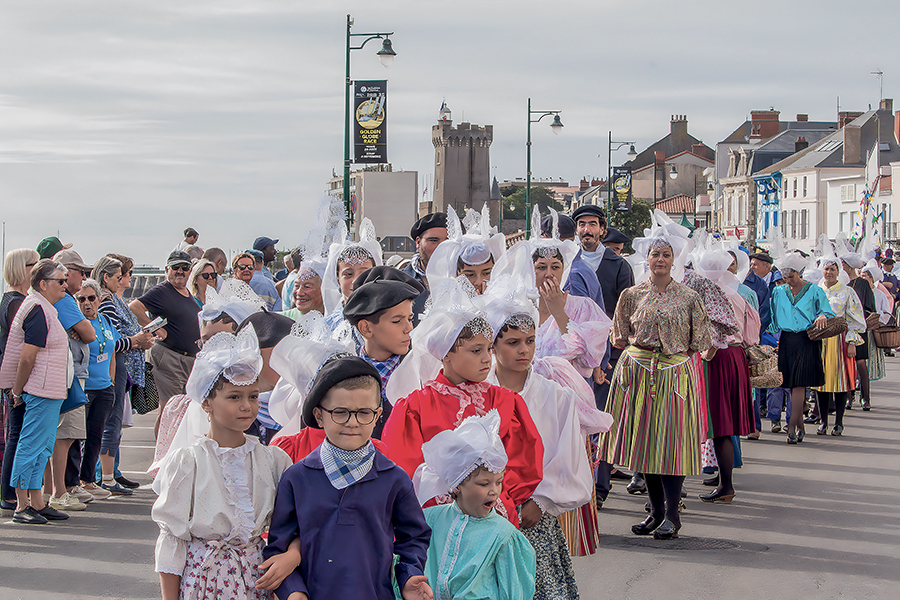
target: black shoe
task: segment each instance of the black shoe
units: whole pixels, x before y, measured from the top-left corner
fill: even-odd
[[[639,474],[635,474],[632,478],[626,489],[630,494],[646,493],[647,489],[645,479],[641,476]]]
[[[17,505],[17,501],[10,501],[0,500],[0,510],[12,510],[14,511]]]
[[[871,410],[871,406],[869,401],[867,398],[865,401],[864,399],[862,406],[862,410],[867,412]]]
[[[797,441],[798,443],[803,442],[805,434],[805,431],[801,431],[803,430],[797,432]]]
[[[772,423],[771,432],[774,434],[780,433],[782,431],[782,427],[780,423],[781,422],[777,422],[773,421]]]
[[[811,424],[816,424],[820,423],[820,418],[811,415],[811,416],[806,417],[803,421],[804,423]]]
[[[796,434],[793,434],[789,433],[787,439],[787,443],[790,444],[796,444],[798,443],[798,439]]]
[[[629,480],[633,477],[618,469],[615,469],[611,472],[610,477],[612,479]]]
[[[128,479],[123,476],[115,477],[115,481],[120,485],[126,488],[130,489],[134,489],[139,488],[141,484],[135,482]]]
[[[816,433],[818,435],[826,435],[827,433],[827,427],[824,423],[817,428]]]
[[[658,527],[662,524],[663,520],[652,517],[654,516],[650,516],[642,522],[632,526],[632,532],[636,535],[650,535]]]
[[[15,511],[12,521],[16,523],[27,524],[45,524],[49,521],[30,505],[21,511]]]
[[[851,410],[853,405],[852,397],[846,401],[845,410]]]
[[[680,527],[676,527],[672,522],[666,519],[653,531],[653,538],[659,540],[665,540],[677,538]]]
[[[833,428],[833,429],[831,433],[832,436],[841,436],[844,429],[842,425],[838,425]]]
[[[47,505],[39,511],[37,511],[39,515],[43,517],[49,521],[57,521],[66,520],[70,517],[67,513],[57,510]]]
[[[686,488],[685,490],[684,485],[682,485],[680,497],[682,498],[686,498],[688,494],[687,493]]]
[[[703,480],[703,485],[706,486],[717,487],[719,484],[719,475],[717,474],[709,478]]]

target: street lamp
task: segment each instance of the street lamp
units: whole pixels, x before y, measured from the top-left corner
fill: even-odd
[[[617,151],[627,145],[631,145],[627,154],[629,160],[633,160],[637,155],[634,146],[634,142],[630,141],[619,142],[612,140],[610,130],[608,141],[608,170],[607,185],[608,189],[607,204],[607,220],[608,226],[612,226],[612,193],[611,170],[611,155],[612,151]],[[617,144],[616,148],[612,148],[613,144]]]
[[[531,99],[528,97],[527,132],[527,163],[526,186],[526,239],[530,237],[531,217],[531,195],[530,191],[531,185],[531,124],[536,123],[547,116],[553,115],[554,119],[550,126],[553,133],[558,135],[563,126],[559,116],[560,111],[540,111],[531,109]],[[532,115],[541,115],[536,119],[532,121]]]
[[[396,54],[392,47],[392,43],[388,36],[393,35],[393,32],[385,33],[351,33],[351,28],[354,23],[353,18],[348,13],[346,25],[346,56],[344,132],[344,160],[343,183],[343,199],[346,216],[346,224],[349,231],[353,221],[350,200],[350,112],[351,82],[350,60],[351,50],[361,50],[371,39],[383,39],[382,48],[376,53],[380,60],[382,65],[386,68],[392,64]],[[365,38],[358,46],[351,46],[351,38]]]
[[[657,203],[656,189],[657,175],[657,169],[660,164],[654,161],[653,190],[653,208],[656,209]],[[678,173],[674,164],[671,164],[671,168],[668,174],[670,179],[674,180],[678,177]],[[665,190],[665,174],[662,178],[662,189],[663,201],[666,195]],[[663,161],[663,172],[665,172],[666,163]]]

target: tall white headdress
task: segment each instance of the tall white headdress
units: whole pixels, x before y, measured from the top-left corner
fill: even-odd
[[[371,260],[375,266],[383,265],[381,245],[377,240],[374,226],[369,218],[364,218],[360,224],[359,235],[359,241],[353,241],[350,237],[345,224],[341,223],[339,236],[337,241],[331,244],[328,255],[328,260],[322,284],[322,294],[327,315],[337,310],[341,310],[342,302],[340,287],[337,274],[337,267],[339,262],[351,264],[362,264]]]
[[[230,278],[223,281],[221,288],[217,293],[213,286],[207,286],[206,297],[206,302],[201,310],[200,317],[203,321],[212,321],[224,313],[230,317],[239,325],[252,314],[263,310],[265,303],[245,282],[234,278]]]
[[[438,245],[428,262],[426,276],[430,286],[436,286],[444,279],[457,277],[458,260],[468,265],[482,265],[492,258],[495,265],[506,251],[506,237],[490,226],[488,205],[485,203],[480,213],[468,208],[466,216],[462,223],[452,206],[447,207],[448,231],[448,239]],[[461,232],[464,224],[466,228],[466,233]]]
[[[471,416],[463,420],[457,428],[440,432],[422,446],[424,461],[414,472],[413,482],[418,501],[423,504],[435,496],[448,494],[453,490],[474,471],[482,466],[493,473],[500,473],[505,469],[508,458],[499,433],[500,425],[500,415],[496,409],[492,409],[482,416]]]
[[[674,257],[674,261],[671,271],[672,278],[681,283],[684,276],[684,268],[694,244],[689,237],[691,231],[683,226],[676,223],[663,211],[656,209],[651,212],[651,227],[644,230],[644,237],[637,237],[631,243],[636,253],[627,259],[634,271],[635,283],[640,283],[649,279],[650,273],[647,258],[652,248],[665,245],[671,246]]]

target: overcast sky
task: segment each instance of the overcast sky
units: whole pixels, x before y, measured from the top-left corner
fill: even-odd
[[[712,147],[757,109],[777,108],[787,120],[806,112],[812,120],[835,120],[837,97],[845,110],[863,110],[879,102],[878,80],[869,72],[896,66],[900,40],[886,24],[897,24],[900,6],[893,2],[851,4],[829,0],[745,3],[714,1],[484,1],[383,0],[379,2],[177,0],[83,2],[54,0],[43,2],[4,2],[0,22],[0,217],[6,224],[6,249],[35,246],[41,238],[58,233],[90,262],[109,250],[133,256],[138,263],[161,264],[187,225],[199,229],[201,247],[245,248],[260,234],[281,239],[280,248],[302,242],[331,173],[342,169],[344,26],[346,12],[354,15],[356,32],[391,31],[397,59],[387,71],[376,58],[377,40],[352,55],[352,75],[358,79],[389,79],[389,156],[395,169],[419,171],[419,182],[434,169],[430,130],[445,97],[455,120],[494,125],[491,165],[499,180],[525,176],[526,101],[530,95],[534,109],[562,110],[563,133],[553,137],[545,120],[533,128],[533,177],[562,177],[576,184],[584,176],[606,177],[607,130],[617,139],[636,140],[638,151],[668,133],[670,114],[687,114],[690,132]],[[894,98],[900,73],[885,72],[884,96]]]

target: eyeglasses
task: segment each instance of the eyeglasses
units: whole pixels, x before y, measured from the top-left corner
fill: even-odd
[[[35,262],[31,262],[33,263],[26,263],[25,267],[28,268],[30,268],[36,265],[37,263]]]
[[[190,272],[192,266],[188,265],[174,265],[169,268],[173,271],[181,271],[186,273]]]
[[[216,273],[201,273],[200,276],[201,277],[206,280],[215,279],[216,279],[217,275]]]
[[[250,270],[254,268],[254,266],[253,265],[239,264],[237,266],[236,264],[236,269],[241,270]]]
[[[60,285],[67,286],[68,282],[67,278],[52,278],[45,280],[48,281],[54,281],[60,284]]]
[[[132,276],[132,270],[129,270],[121,276],[123,278]]]
[[[79,303],[83,303],[88,302],[92,303],[97,300],[97,296],[95,295],[90,295],[86,296],[78,296],[77,299]]]
[[[375,419],[376,415],[376,411],[371,409],[350,410],[343,408],[339,408],[331,410],[319,407],[322,410],[328,413],[335,424],[345,424],[349,422],[351,415],[355,415],[357,422],[361,425],[367,425],[372,423]]]

